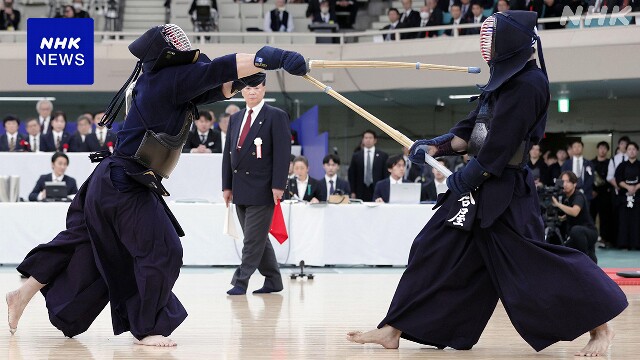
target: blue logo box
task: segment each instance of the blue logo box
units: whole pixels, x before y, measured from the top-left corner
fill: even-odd
[[[27,37],[27,84],[32,85],[90,85],[94,83],[94,21],[90,18],[67,19],[59,18],[29,18],[27,22],[28,26]]]

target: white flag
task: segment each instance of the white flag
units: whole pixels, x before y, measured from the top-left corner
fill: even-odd
[[[234,212],[235,205],[230,203],[226,210],[223,228],[223,234],[231,237],[236,240],[240,239],[240,236],[236,230]]]

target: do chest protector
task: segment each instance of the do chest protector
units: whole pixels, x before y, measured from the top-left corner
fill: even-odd
[[[467,152],[470,156],[477,156],[485,142],[491,128],[491,124],[493,120],[493,111],[495,99],[491,93],[485,93],[478,99],[481,103],[479,111],[468,143]],[[528,144],[529,141],[528,136],[520,145],[513,155],[508,164],[511,167],[515,167],[522,168],[528,161]]]
[[[154,173],[164,178],[168,178],[176,166],[182,151],[182,149],[187,140],[190,127],[197,111],[194,105],[187,113],[180,131],[177,135],[173,136],[163,133],[156,133],[148,128],[136,152],[133,157],[137,162],[154,171]]]

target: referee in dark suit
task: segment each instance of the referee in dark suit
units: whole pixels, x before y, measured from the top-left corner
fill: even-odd
[[[284,287],[275,254],[268,236],[276,201],[282,197],[286,186],[291,148],[291,137],[288,114],[281,110],[264,104],[265,87],[264,83],[255,87],[246,87],[241,91],[246,103],[246,108],[231,116],[223,156],[222,173],[223,195],[226,205],[233,200],[244,234],[244,244],[241,264],[235,271],[231,283],[234,287],[226,293],[230,295],[245,295],[249,279],[256,269],[265,277],[264,286],[253,293],[268,293],[281,291]]]

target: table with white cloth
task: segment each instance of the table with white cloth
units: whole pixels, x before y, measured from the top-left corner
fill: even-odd
[[[275,239],[271,239],[279,264],[297,264],[303,259],[307,265],[319,266],[330,265],[406,265],[410,248],[414,239],[434,213],[433,204],[409,205],[372,203],[341,205],[295,203],[291,204],[283,203],[282,210],[290,238],[281,245]],[[184,265],[236,265],[240,263],[242,240],[235,240],[222,233],[226,209],[223,203],[188,203],[170,202],[169,206],[186,233],[182,240],[184,251]],[[53,203],[24,202],[20,203],[0,203],[0,264],[16,264],[21,262],[26,254],[38,244],[50,241],[57,233],[64,229],[68,203]],[[234,214],[237,231],[242,231]]]
[[[200,199],[212,202],[222,202],[221,174],[222,160],[222,154],[196,154],[184,153],[169,179],[163,180],[163,184],[172,195],[167,200]],[[0,175],[15,175],[20,176],[20,197],[26,200],[41,175],[51,173],[51,160],[53,153],[49,152],[0,152]],[[71,153],[65,153],[69,158],[69,166],[65,174],[72,177],[76,180],[78,188],[85,181],[98,163],[91,163],[88,157],[89,153]]]

